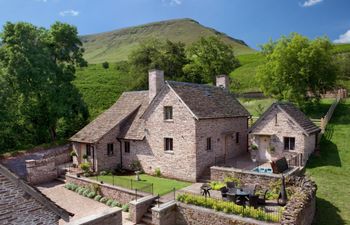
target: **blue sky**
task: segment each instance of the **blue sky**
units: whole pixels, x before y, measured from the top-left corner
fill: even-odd
[[[207,26],[212,27],[229,35],[243,40],[252,47],[256,48],[270,39],[274,39],[292,32],[297,32],[312,38],[319,36],[326,35],[333,41],[342,42],[350,42],[350,0],[0,0],[0,27],[6,22],[27,21],[39,26],[47,27],[57,20],[69,23],[77,26],[80,34],[91,34],[156,21],[178,18],[192,18]]]

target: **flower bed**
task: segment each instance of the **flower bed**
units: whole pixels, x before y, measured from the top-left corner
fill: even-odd
[[[186,194],[181,194],[176,197],[179,202],[185,203],[212,209],[229,214],[234,214],[239,215],[243,217],[248,217],[256,219],[261,221],[274,222],[279,222],[282,214],[283,208],[276,212],[266,212],[262,209],[255,209],[251,207],[244,207],[233,203],[215,199],[211,198],[206,198],[202,196],[195,195],[184,193]]]
[[[130,209],[129,208],[128,203],[123,205],[117,201],[116,200],[101,196],[99,193],[98,186],[91,185],[89,186],[80,186],[73,183],[66,183],[64,186],[65,188],[69,190],[74,191],[80,195],[87,197],[94,200],[105,204],[111,207],[121,207],[125,213],[126,212]]]

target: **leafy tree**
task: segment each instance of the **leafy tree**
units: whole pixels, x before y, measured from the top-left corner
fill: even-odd
[[[109,67],[109,63],[107,61],[102,63],[102,67],[105,69],[108,69]]]
[[[76,28],[67,24],[57,22],[50,27],[50,29],[39,28],[27,23],[8,23],[4,25],[2,36],[2,45],[0,49],[0,64],[2,68],[2,85],[5,86],[10,94],[0,93],[0,99],[4,102],[8,102],[9,109],[3,111],[0,116],[1,117],[5,116],[13,111],[15,116],[8,126],[13,130],[9,132],[14,134],[13,127],[18,127],[26,132],[30,139],[17,144],[24,144],[29,142],[34,144],[38,144],[56,140],[58,131],[65,135],[71,134],[86,121],[88,114],[87,108],[78,91],[71,83],[75,77],[75,70],[76,66],[87,65],[82,56],[83,52]],[[13,97],[18,100],[12,101]],[[0,139],[5,137],[1,134]]]
[[[183,73],[182,69],[186,62],[185,49],[185,45],[181,42],[161,41],[156,39],[152,39],[147,41],[140,44],[139,48],[132,52],[129,58],[129,62],[131,74],[138,77],[136,89],[143,89],[147,88],[147,75],[149,70],[155,68],[164,70],[165,75],[169,78],[174,79],[180,79],[183,77]]]
[[[202,38],[198,41],[194,43],[188,48],[187,53],[186,51],[189,62],[183,69],[186,75],[187,75],[185,79],[194,82],[207,83],[211,82],[216,85],[216,75],[225,74],[230,74],[233,70],[239,66],[239,61],[235,58],[233,48],[216,37],[212,36],[210,37]]]
[[[336,63],[338,67],[339,70],[338,71],[339,79],[344,80],[350,80],[350,53],[340,53],[335,56]]]
[[[262,90],[267,95],[272,96],[280,100],[285,99],[296,103],[300,106],[305,106],[305,104],[310,102],[314,99],[318,101],[322,92],[334,86],[336,79],[336,67],[331,53],[332,46],[331,42],[326,38],[319,38],[312,40],[295,33],[287,37],[283,37],[275,42],[270,42],[261,47],[266,59],[266,63],[258,68],[257,77]],[[309,96],[308,92],[312,93],[314,97],[312,100]]]

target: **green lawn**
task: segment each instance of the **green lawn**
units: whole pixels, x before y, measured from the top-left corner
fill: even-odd
[[[350,137],[350,98],[345,103],[338,105],[331,121],[330,122],[325,135],[321,142],[321,153],[319,157],[315,156],[311,157],[306,169],[306,173],[311,176],[318,186],[317,197],[317,210],[316,219],[318,225],[326,225],[335,224],[339,225],[344,224],[350,224]]]
[[[153,184],[153,194],[157,195],[158,194],[162,196],[170,192],[175,188],[177,190],[181,189],[190,185],[192,184],[189,182],[181,181],[173,179],[163,178],[152,176],[146,174],[142,174],[140,175],[141,181],[137,182],[133,181],[135,180],[135,175],[125,176],[114,176],[114,184],[120,186],[130,189],[132,184],[132,189],[144,189],[145,192],[150,192],[150,188],[149,188],[148,184]],[[98,179],[100,182],[101,180],[106,183],[113,184],[113,176],[111,175],[107,175],[105,176],[99,176]],[[92,177],[92,179],[96,179],[96,177]]]
[[[276,100],[271,98],[261,99],[252,99],[240,98],[239,100],[242,105],[248,110],[250,114],[257,117],[271,106]],[[260,104],[260,108],[259,106]]]

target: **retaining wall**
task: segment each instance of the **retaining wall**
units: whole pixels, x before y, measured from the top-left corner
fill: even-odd
[[[58,177],[58,171],[56,167],[55,160],[54,158],[46,158],[48,159],[34,160],[26,160],[27,180],[29,183],[34,184],[38,184],[48,182],[53,180]]]
[[[69,225],[118,225],[122,225],[122,210],[117,208],[110,208],[99,213],[88,216],[71,222],[66,225]]]
[[[99,185],[101,194],[106,197],[115,199],[116,200],[123,204],[127,204],[131,201],[136,199],[136,195],[135,191],[120,187],[107,184],[102,184],[96,181],[87,178],[81,177],[78,178],[76,175],[68,174],[66,174],[66,182],[68,183],[72,183],[76,184],[80,186],[88,186],[94,184],[95,184]],[[141,192],[138,192],[137,195],[139,197],[143,197],[149,195],[149,194]]]

